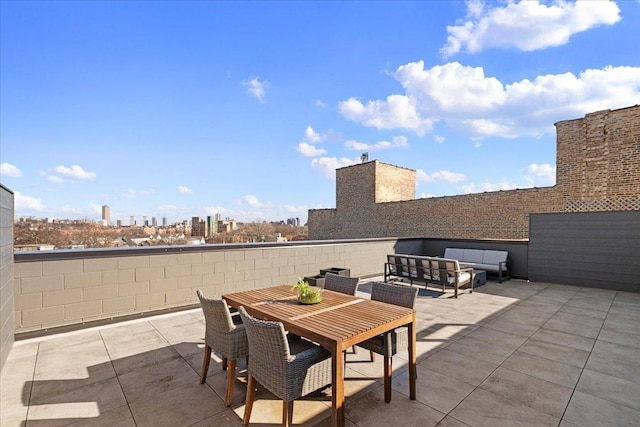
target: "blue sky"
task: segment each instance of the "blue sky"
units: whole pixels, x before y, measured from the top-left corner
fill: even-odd
[[[218,213],[240,221],[275,220],[298,217],[305,223],[308,209],[335,207],[335,169],[360,162],[360,155],[418,171],[416,198],[554,185],[555,181],[555,122],[580,118],[589,112],[640,104],[640,1],[534,1],[302,2],[112,1],[108,2],[1,1],[0,9],[0,156],[2,184],[14,191],[16,216],[100,219],[100,206],[110,205],[112,219],[129,223],[129,216],[167,217],[170,222]]]

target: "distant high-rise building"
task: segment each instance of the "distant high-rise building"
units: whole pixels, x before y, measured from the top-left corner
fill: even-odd
[[[288,226],[289,225],[296,226],[300,226],[300,220],[297,216],[296,218],[288,218],[286,222]]]
[[[147,226],[149,225],[148,221],[147,216],[143,216],[142,219],[142,224],[143,226]]]
[[[153,217],[152,218],[152,226],[155,227],[157,226],[157,220],[155,216]]]
[[[167,217],[163,217],[162,220],[162,225],[163,227],[167,227],[168,223]]]
[[[220,213],[216,213],[215,216],[215,221],[217,221],[217,222],[222,220],[221,214]]]
[[[132,227],[136,225],[135,216],[130,216],[130,226],[132,226]]]
[[[123,220],[119,219],[117,221],[117,227],[120,228],[121,228],[123,224],[122,225],[122,221]]]
[[[102,220],[104,224],[104,225],[108,226],[111,224],[110,221],[110,207],[107,205],[103,205],[102,208]]]
[[[192,217],[191,232],[191,236],[193,236],[206,237],[206,222],[199,217]]]
[[[218,230],[217,222],[213,216],[207,216],[206,222],[207,232],[207,237],[217,234]]]

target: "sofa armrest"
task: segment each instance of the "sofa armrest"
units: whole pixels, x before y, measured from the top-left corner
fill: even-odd
[[[504,278],[509,279],[510,279],[509,266],[509,261],[508,259],[506,260],[501,262],[500,261],[498,265],[499,283],[501,283],[502,282]]]

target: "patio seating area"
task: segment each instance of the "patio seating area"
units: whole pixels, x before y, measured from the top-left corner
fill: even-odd
[[[417,313],[417,400],[409,400],[406,350],[393,356],[393,400],[387,404],[384,400],[382,356],[371,363],[368,350],[347,354],[345,382],[346,425],[360,427],[397,425],[444,426],[503,426],[526,425],[573,426],[640,425],[640,298],[640,294],[512,279],[502,283],[492,280],[455,300],[451,291],[444,294],[421,287],[415,306]],[[246,392],[245,358],[238,359],[238,376],[230,407],[225,406],[227,384],[220,358],[214,354],[205,384],[200,384],[205,326],[201,308],[16,342],[0,377],[0,426],[74,426],[241,426]],[[292,419],[295,425],[325,427],[330,425],[331,391],[331,387],[296,401]],[[256,394],[251,417],[251,426],[273,426],[281,424],[282,401],[260,387]],[[375,278],[361,281],[357,294],[369,299]]]

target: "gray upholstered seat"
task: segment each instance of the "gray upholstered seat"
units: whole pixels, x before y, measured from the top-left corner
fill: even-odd
[[[357,345],[371,351],[373,361],[373,353],[377,353],[384,356],[384,385],[385,401],[390,402],[391,396],[392,357],[400,350],[407,349],[409,341],[408,331],[408,327],[400,327],[386,333],[382,334],[360,343]],[[372,282],[372,288],[371,299],[414,309],[416,299],[419,289],[416,287],[378,282]]]
[[[236,373],[237,359],[243,357],[247,357],[249,353],[248,341],[244,326],[238,315],[232,316],[225,299],[207,299],[198,289],[197,293],[204,314],[206,327],[205,332],[205,348],[202,372],[200,382],[205,383],[210,362],[212,349],[223,358],[223,369],[227,369],[227,392],[225,402],[227,406],[231,404]]]
[[[282,426],[292,425],[293,401],[299,398],[330,384],[332,380],[331,361],[331,353],[318,345],[307,340],[298,338],[290,344],[287,338],[287,334],[281,322],[262,321],[248,314],[242,306],[239,311],[247,332],[249,343],[249,352],[247,394],[243,424],[247,425],[250,419],[255,393],[256,382],[260,384],[283,401],[283,415]]]

